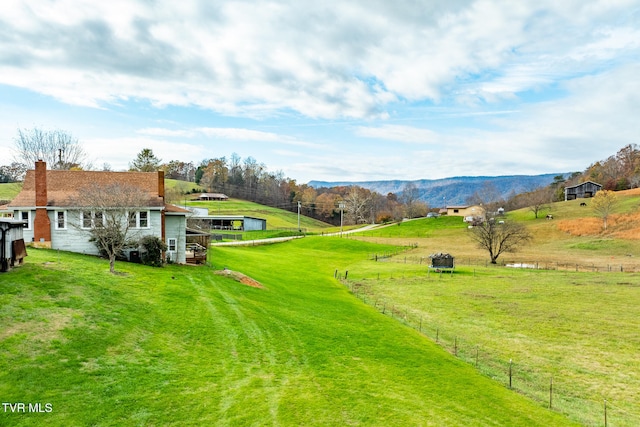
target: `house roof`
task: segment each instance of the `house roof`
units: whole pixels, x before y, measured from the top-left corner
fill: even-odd
[[[192,212],[188,210],[172,204],[165,204],[165,212],[170,213],[190,213]]]
[[[139,187],[148,194],[148,203],[144,206],[155,207],[161,207],[165,205],[163,199],[160,195],[158,172],[117,172],[95,171],[47,170],[46,173],[48,206],[63,207],[73,207],[73,200],[77,198],[83,188],[93,185],[111,185],[116,184]],[[7,207],[30,207],[35,206],[35,170],[29,170],[26,174],[21,192],[9,203]]]
[[[601,187],[602,187],[602,185],[598,183],[589,180],[572,186],[569,186],[565,187],[565,189],[576,188],[584,185],[588,183],[590,183],[596,186]]]
[[[201,193],[197,196],[200,197],[219,198],[228,199],[228,196],[224,194],[220,193]]]

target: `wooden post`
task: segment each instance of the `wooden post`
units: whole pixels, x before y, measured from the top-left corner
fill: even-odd
[[[436,333],[436,342],[439,342],[439,328],[437,328]]]
[[[549,408],[552,409],[552,405],[553,389],[553,376],[551,376],[550,385],[549,405]]]
[[[454,339],[454,354],[456,357],[458,352],[457,339],[457,335]]]
[[[607,402],[605,398],[604,403],[604,426],[607,427],[608,423],[607,422]]]

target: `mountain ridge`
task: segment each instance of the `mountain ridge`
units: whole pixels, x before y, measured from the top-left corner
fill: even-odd
[[[465,204],[476,192],[480,194],[488,186],[493,187],[501,198],[506,199],[511,195],[530,191],[536,188],[547,186],[552,183],[557,176],[569,177],[570,173],[552,173],[536,175],[472,176],[460,176],[436,179],[402,180],[356,181],[321,181],[315,180],[309,181],[308,185],[315,188],[343,186],[359,186],[384,195],[391,193],[401,196],[405,186],[412,183],[417,187],[420,199],[432,207]]]

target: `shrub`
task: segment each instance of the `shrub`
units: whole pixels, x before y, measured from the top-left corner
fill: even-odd
[[[146,236],[139,240],[139,245],[141,248],[141,262],[144,264],[159,267],[163,265],[162,256],[162,252],[167,250],[167,246],[160,238],[153,236]]]

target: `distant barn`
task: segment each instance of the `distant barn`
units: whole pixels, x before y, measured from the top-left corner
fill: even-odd
[[[565,201],[570,200],[574,200],[578,198],[589,198],[594,196],[598,191],[602,190],[602,185],[599,184],[592,181],[587,181],[574,186],[565,187]]]

